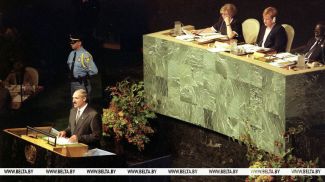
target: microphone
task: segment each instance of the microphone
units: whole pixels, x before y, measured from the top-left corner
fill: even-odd
[[[321,43],[322,53],[322,60],[323,64],[325,64],[325,60],[324,51],[324,41],[322,45]]]

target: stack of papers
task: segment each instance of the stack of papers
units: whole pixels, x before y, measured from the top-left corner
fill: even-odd
[[[182,30],[185,34],[185,35],[176,36],[176,40],[177,39],[185,41],[192,41],[196,38],[199,36],[197,36],[191,32],[187,30],[186,31],[183,27]]]
[[[283,59],[289,61],[297,61],[298,59],[298,55],[295,55],[290,53],[284,52],[286,53],[280,53],[275,55],[275,57],[280,58],[278,59]]]
[[[194,34],[188,30],[182,29],[184,35],[182,35],[176,36],[176,39],[184,41],[191,41],[196,40],[199,44],[203,44],[212,42],[216,40],[228,40],[228,37],[226,35],[222,35],[219,33],[201,33],[198,35]]]
[[[193,41],[195,37],[195,35],[179,35],[181,36],[176,36],[176,39],[184,41]]]
[[[243,50],[247,53],[253,53],[259,51],[266,51],[270,50],[269,48],[265,48],[250,44],[245,44],[237,46],[238,49],[242,49]]]
[[[296,62],[294,61],[289,61],[283,60],[277,59],[279,60],[275,60],[274,62],[269,63],[270,65],[282,68],[283,67],[284,67],[296,64]]]
[[[216,48],[211,48],[207,49],[208,51],[213,52],[223,52],[228,51],[230,50],[222,47],[214,47]]]
[[[296,64],[298,59],[298,56],[290,53],[280,53],[275,55],[276,59],[271,63],[270,64],[277,67],[284,67]]]
[[[221,40],[228,40],[228,39],[226,35],[222,35],[219,33],[206,33],[202,34],[198,34],[200,35],[199,39],[196,39],[196,40],[199,44],[203,44],[212,42],[218,39]]]
[[[228,39],[227,35],[223,35],[220,33],[200,33],[199,36],[203,37],[201,38],[206,37],[216,38],[219,39],[217,38],[222,39],[227,39],[228,41]]]
[[[207,50],[211,52],[221,52],[230,51],[229,44],[225,43],[217,42],[213,45],[215,46],[207,49]]]
[[[184,35],[188,35],[195,36],[192,32],[187,30],[183,28],[182,27],[182,31],[186,34]]]

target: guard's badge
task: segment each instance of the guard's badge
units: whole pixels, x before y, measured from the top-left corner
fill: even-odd
[[[86,52],[87,53],[82,53],[81,56],[81,64],[83,68],[87,68],[87,66],[91,59],[90,58],[90,54]]]

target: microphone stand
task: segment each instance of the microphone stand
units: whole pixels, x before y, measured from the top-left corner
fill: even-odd
[[[20,80],[20,86],[21,100],[21,105],[23,102],[23,82],[24,81]]]
[[[20,88],[19,87],[20,91],[20,100],[22,104],[23,100],[23,85],[21,77],[21,73],[17,72],[13,73],[15,74],[16,82],[16,86],[17,84]]]
[[[23,101],[23,86],[21,82],[20,86],[21,96],[21,104]]]
[[[323,64],[325,64],[325,60],[324,51],[324,42],[321,46],[322,50],[322,60]]]
[[[21,73],[18,73],[18,76],[16,74],[16,79],[18,77],[18,83],[16,83],[20,85],[20,91],[21,99],[20,97],[21,101],[22,104],[23,100],[23,79]]]

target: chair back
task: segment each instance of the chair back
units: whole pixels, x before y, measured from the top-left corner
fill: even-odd
[[[293,27],[291,25],[287,24],[282,24],[282,26],[283,26],[285,30],[287,35],[287,39],[286,52],[290,52],[292,44],[294,37],[295,32]]]
[[[28,83],[32,85],[36,85],[37,87],[39,80],[39,76],[38,72],[35,68],[31,67],[27,67],[25,68],[24,83]]]
[[[260,28],[260,24],[258,20],[253,18],[249,18],[251,19],[246,19],[242,24],[242,29],[243,35],[245,42],[245,43],[254,44],[256,41]]]

